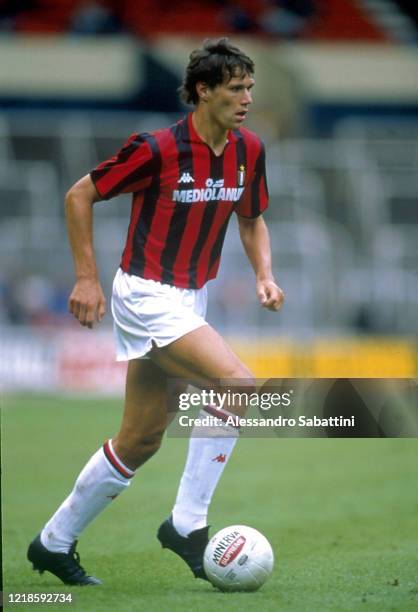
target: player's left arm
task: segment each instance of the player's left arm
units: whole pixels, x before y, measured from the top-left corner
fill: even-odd
[[[262,306],[272,311],[277,311],[282,306],[284,299],[284,294],[281,288],[277,285],[273,275],[271,261],[271,249],[268,229],[261,214],[255,218],[246,218],[238,215],[239,230],[242,243],[256,275],[256,288],[258,298]]]

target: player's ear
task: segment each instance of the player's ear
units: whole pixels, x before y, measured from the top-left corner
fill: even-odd
[[[200,101],[206,102],[208,98],[209,92],[209,86],[204,82],[200,81],[196,83],[196,90]]]

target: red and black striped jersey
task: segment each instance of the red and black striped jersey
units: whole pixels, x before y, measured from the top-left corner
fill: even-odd
[[[108,199],[122,193],[133,192],[131,216],[126,243],[121,262],[121,268],[130,274],[184,288],[199,288],[216,276],[228,222],[233,211],[246,218],[256,218],[268,206],[264,145],[254,133],[244,128],[230,131],[224,152],[218,157],[194,130],[191,112],[187,117],[170,127],[149,133],[133,134],[116,156],[98,165],[90,174],[101,199]]]

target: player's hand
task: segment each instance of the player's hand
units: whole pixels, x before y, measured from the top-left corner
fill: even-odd
[[[284,300],[284,293],[280,287],[272,280],[257,280],[257,295],[261,305],[269,310],[274,311],[278,311],[283,304]]]
[[[81,325],[92,329],[94,324],[101,322],[104,316],[106,308],[106,301],[100,283],[97,279],[82,278],[77,281],[69,298],[69,310],[80,323]]]

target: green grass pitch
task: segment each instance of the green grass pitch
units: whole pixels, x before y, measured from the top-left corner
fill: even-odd
[[[75,477],[96,448],[118,430],[122,401],[106,399],[80,399],[44,396],[10,396],[2,401],[3,551],[4,592],[13,592],[73,593],[74,604],[7,606],[28,610],[40,607],[52,609],[139,611],[225,611],[246,610],[291,612],[418,610],[418,526],[417,439],[244,439],[239,442],[216,493],[210,512],[211,533],[230,524],[247,524],[261,530],[269,539],[277,556],[273,576],[258,593],[221,594],[209,584],[193,578],[187,567],[172,553],[161,549],[155,535],[159,523],[169,515],[184,462],[187,440],[166,438],[160,452],[139,470],[129,490],[115,500],[82,536],[78,547],[84,567],[104,581],[103,587],[67,588],[51,575],[34,573],[25,558],[27,545],[72,487]]]

